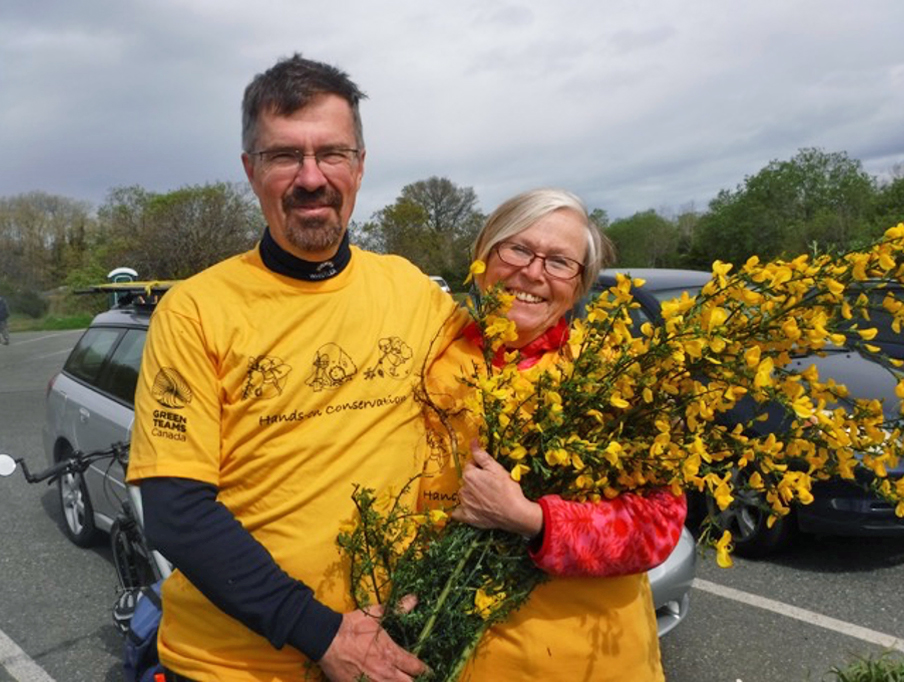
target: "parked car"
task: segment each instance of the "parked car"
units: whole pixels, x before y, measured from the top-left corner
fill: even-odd
[[[431,280],[435,282],[441,289],[447,293],[451,293],[451,289],[443,277],[439,276],[429,276]]]
[[[787,545],[797,531],[812,533],[851,536],[904,536],[904,520],[896,516],[892,505],[876,496],[865,487],[867,477],[864,473],[856,482],[836,479],[814,483],[812,504],[794,506],[790,515],[776,521],[772,528],[767,527],[767,507],[763,496],[753,491],[740,491],[729,509],[719,513],[711,504],[706,510],[700,497],[691,499],[692,515],[700,520],[708,511],[714,513],[719,526],[732,531],[737,555],[752,557],[764,556]],[[851,347],[828,347],[821,356],[810,355],[793,358],[791,368],[802,370],[815,363],[822,381],[831,378],[847,387],[851,398],[876,398],[882,400],[887,419],[897,419],[899,401],[895,394],[896,381],[886,369]],[[680,296],[683,291],[695,296],[711,277],[710,272],[663,269],[605,270],[594,286],[593,295],[598,295],[616,284],[616,275],[621,272],[645,280],[645,285],[635,290],[635,299],[641,306],[631,313],[636,325],[649,321],[654,324],[661,324],[661,302]],[[904,359],[904,336],[891,329],[891,316],[880,306],[884,293],[874,291],[869,324],[878,328],[878,336],[871,342],[892,358]],[[782,415],[773,412],[772,418],[757,427],[765,432],[781,430]],[[895,469],[889,470],[889,477],[896,478],[904,477],[904,461]],[[904,288],[893,284],[903,297]]]
[[[114,442],[129,442],[134,415],[134,396],[143,348],[153,303],[163,290],[148,297],[142,287],[134,294],[122,287],[115,287],[117,306],[96,316],[70,353],[61,371],[49,381],[46,397],[46,413],[43,434],[44,449],[49,464],[62,460],[78,449],[85,452],[107,448]],[[58,487],[67,536],[78,546],[91,546],[102,532],[109,532],[126,489],[118,467],[92,465],[83,475],[67,475],[59,480]]]
[[[121,296],[116,308],[98,315],[81,337],[67,359],[61,372],[49,382],[46,403],[46,417],[43,436],[46,456],[50,463],[58,461],[75,450],[85,451],[104,448],[117,441],[129,442],[134,416],[134,396],[141,357],[153,304],[141,302],[131,296]],[[115,500],[125,495],[125,485],[118,469],[91,468],[82,476],[68,476],[59,481],[59,494],[65,518],[65,532],[74,543],[82,547],[92,545],[100,533],[109,531],[113,523],[116,507]],[[670,631],[686,616],[696,562],[696,546],[692,535],[685,529],[676,548],[665,563],[649,572],[660,635]]]
[[[669,632],[682,622],[689,612],[690,594],[695,574],[698,554],[695,539],[689,530],[685,527],[674,550],[663,564],[650,570],[647,574],[652,590],[659,637],[661,637]]]

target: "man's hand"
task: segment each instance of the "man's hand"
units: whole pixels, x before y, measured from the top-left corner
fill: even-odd
[[[496,528],[530,537],[539,533],[543,526],[543,514],[540,505],[527,499],[524,495],[519,484],[512,479],[508,471],[475,442],[471,444],[472,458],[464,467],[461,487],[459,491],[459,505],[451,514],[452,518],[480,528],[489,529]]]
[[[343,614],[342,623],[333,641],[319,662],[319,666],[331,682],[356,682],[364,674],[369,682],[409,682],[426,670],[426,666],[420,660],[397,645],[381,627],[380,620],[383,614],[383,607],[379,606]],[[416,599],[406,597],[399,608],[407,612],[415,605]]]

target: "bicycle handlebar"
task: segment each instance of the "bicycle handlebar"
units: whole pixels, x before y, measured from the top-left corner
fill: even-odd
[[[109,458],[113,458],[124,464],[127,460],[129,443],[116,442],[106,449],[89,452],[76,451],[71,455],[44,470],[34,474],[29,470],[25,461],[21,459],[16,460],[21,467],[23,475],[28,483],[38,483],[46,480],[51,484],[61,476],[71,473],[82,473],[94,462]]]

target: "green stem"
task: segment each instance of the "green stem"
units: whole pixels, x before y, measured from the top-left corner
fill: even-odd
[[[418,655],[422,646],[424,645],[436,624],[438,615],[441,611],[443,606],[449,595],[457,578],[464,569],[469,558],[480,542],[476,539],[472,539],[468,548],[464,555],[462,556],[447,580],[429,618],[425,624],[421,632],[415,645],[411,650],[414,655]]]
[[[467,664],[482,639],[484,634],[490,625],[486,620],[484,625],[475,635],[468,645],[462,652],[449,673],[445,682],[453,682],[458,680],[464,668]]]

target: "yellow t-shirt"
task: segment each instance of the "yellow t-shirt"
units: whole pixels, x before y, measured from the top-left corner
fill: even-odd
[[[596,682],[659,682],[663,680],[655,614],[649,582],[645,573],[613,578],[553,578],[535,588],[527,603],[501,624],[494,627],[485,636],[461,679],[470,682],[502,682],[528,680],[571,682],[585,680]],[[431,367],[428,378],[429,395],[436,405],[454,415],[449,424],[456,432],[457,448],[463,464],[469,457],[469,444],[478,432],[478,425],[471,414],[457,410],[470,388],[457,381],[457,377],[473,375],[475,362],[483,364],[479,351],[465,338],[459,338]],[[452,444],[448,430],[427,410],[429,450],[419,503],[422,508],[448,507],[457,502],[458,477],[451,456]],[[556,354],[547,354],[532,371],[540,371],[554,362]]]
[[[288,574],[309,584],[318,599],[337,611],[351,611],[348,571],[337,550],[336,539],[342,525],[354,519],[353,483],[384,491],[397,491],[423,467],[424,429],[420,407],[412,393],[431,356],[449,343],[441,330],[457,309],[452,299],[407,261],[394,256],[379,256],[353,248],[350,264],[335,278],[315,283],[281,276],[265,268],[256,249],[223,262],[174,287],[162,300],[152,318],[138,386],[128,479],[133,483],[149,477],[184,477],[216,485],[221,500]],[[215,607],[177,571],[163,586],[164,612],[158,642],[163,663],[198,681],[300,680],[306,657],[289,645],[279,650]]]

